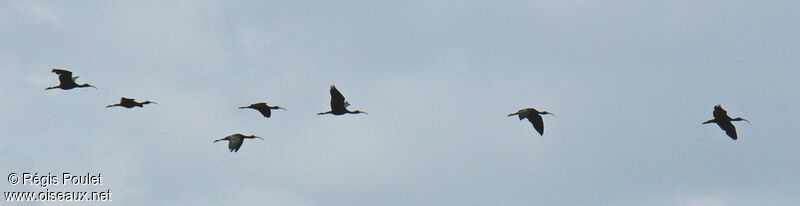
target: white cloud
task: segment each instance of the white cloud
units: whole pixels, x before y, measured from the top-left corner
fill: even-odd
[[[54,24],[58,23],[60,19],[55,11],[43,5],[39,4],[33,4],[31,10],[32,8],[32,12],[36,18],[40,21],[50,24]]]

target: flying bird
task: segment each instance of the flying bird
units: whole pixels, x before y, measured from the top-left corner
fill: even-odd
[[[368,113],[357,110],[351,111],[346,108],[350,105],[346,100],[345,102],[345,97],[340,93],[334,85],[331,85],[330,89],[331,101],[330,100],[331,111],[316,114],[319,115],[328,114],[339,115],[348,114],[346,113],[355,114],[362,113],[366,114]]]
[[[533,126],[537,132],[541,135],[543,135],[544,131],[544,125],[543,120],[541,115],[544,114],[548,114],[554,116],[556,116],[555,115],[546,111],[541,111],[541,112],[533,108],[524,108],[515,113],[510,114],[507,116],[511,117],[510,116],[518,115],[518,116],[520,120],[525,119],[527,118],[533,125]]]
[[[60,69],[52,69],[51,73],[52,72],[58,75],[59,77],[59,85],[46,88],[45,90],[47,90],[59,88],[63,90],[69,90],[75,88],[91,87],[96,89],[97,88],[93,86],[88,84],[78,84],[74,81],[79,77],[77,76],[73,77],[71,72],[66,70]]]
[[[263,138],[252,135],[246,136],[238,133],[236,134],[231,135],[224,137],[224,138],[213,141],[213,143],[219,142],[220,141],[227,140],[228,142],[228,147],[231,153],[232,152],[239,152],[237,151],[241,148],[244,139],[253,139],[257,138],[263,140]]]
[[[271,110],[274,109],[281,109],[286,110],[286,109],[279,106],[270,106],[263,102],[259,103],[255,103],[248,106],[239,107],[239,109],[248,109],[246,108],[254,109],[258,111],[265,117],[269,118],[271,115]]]
[[[727,111],[722,108],[721,105],[715,105],[713,113],[714,119],[703,122],[703,124],[716,123],[721,129],[725,131],[728,136],[734,140],[738,139],[735,127],[732,122],[735,121],[744,121],[749,123],[749,121],[745,119],[740,117],[732,118],[727,115]]]
[[[143,105],[150,104],[158,104],[155,102],[148,101],[140,102],[136,102],[135,99],[131,98],[121,97],[120,102],[121,103],[106,106],[106,108],[108,108],[118,106],[128,108],[139,107],[143,107]]]

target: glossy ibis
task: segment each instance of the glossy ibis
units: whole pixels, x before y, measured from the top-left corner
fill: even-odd
[[[533,108],[524,108],[515,113],[510,114],[507,116],[511,117],[510,116],[518,115],[518,116],[520,120],[525,119],[527,118],[533,125],[533,126],[538,133],[543,136],[544,129],[544,125],[543,120],[541,115],[546,114],[544,115],[548,114],[554,116],[556,116],[555,115],[546,111],[541,111],[541,112]]]
[[[131,98],[121,97],[120,102],[121,103],[106,106],[106,108],[118,106],[128,108],[139,107],[143,107],[143,105],[150,104],[158,104],[155,102],[148,101],[140,102],[136,102],[135,99]]]
[[[334,85],[331,85],[330,90],[331,99],[330,101],[331,111],[316,114],[319,115],[328,114],[339,115],[348,114],[346,113],[355,114],[362,113],[366,114],[368,113],[357,110],[351,111],[346,108],[350,105],[346,100],[345,102],[345,97],[340,93]]]
[[[737,140],[737,136],[736,129],[732,122],[735,121],[744,121],[749,123],[749,121],[745,119],[740,117],[732,118],[727,115],[727,111],[722,108],[721,105],[716,105],[714,108],[713,115],[714,119],[703,122],[703,124],[716,123],[721,129],[725,131],[728,136],[734,140]]]
[[[259,103],[255,103],[248,106],[239,107],[239,109],[246,109],[248,108],[256,110],[262,114],[265,117],[269,118],[271,115],[271,110],[276,109],[281,109],[286,110],[286,109],[279,106],[270,106],[263,102]]]
[[[77,76],[73,77],[71,72],[66,70],[60,69],[52,69],[51,73],[52,72],[58,75],[59,79],[59,85],[46,88],[45,90],[47,90],[59,88],[63,90],[69,90],[75,88],[91,87],[96,89],[97,88],[93,86],[88,84],[78,84],[74,81],[79,77]]]
[[[257,138],[263,140],[263,138],[252,135],[246,136],[238,133],[236,134],[231,135],[224,137],[224,138],[213,141],[215,143],[220,141],[227,140],[228,142],[228,147],[231,153],[232,152],[239,152],[237,151],[241,148],[244,139],[253,139]]]

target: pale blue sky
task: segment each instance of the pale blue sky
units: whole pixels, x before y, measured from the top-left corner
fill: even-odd
[[[113,205],[651,205],[797,205],[800,201],[799,118],[800,90],[800,3],[789,1],[616,1],[612,2],[550,1],[351,1],[329,2],[301,1],[245,1],[236,3],[197,1],[76,2],[72,1],[1,1],[0,8],[0,132],[5,143],[0,145],[0,172],[104,173],[106,187],[54,187],[58,190],[113,190]],[[733,116],[743,116],[753,123],[736,122],[740,139],[732,142],[716,125],[701,125],[719,103]],[[355,109],[367,111],[369,115],[315,116],[328,108],[328,86],[335,83]],[[528,123],[506,115],[526,106],[554,112],[558,117],[545,116],[546,135],[539,137]],[[100,89],[42,90],[57,83],[52,67],[66,68]],[[233,133],[255,134],[266,139],[245,142],[239,153],[228,153],[225,144],[210,142]],[[161,105],[135,109],[103,108],[123,96],[155,101]],[[235,109],[261,100],[288,108],[274,113],[269,120],[255,112]],[[1,182],[1,191],[40,191],[36,187],[14,186]]]

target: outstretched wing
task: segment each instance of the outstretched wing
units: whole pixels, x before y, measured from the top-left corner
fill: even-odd
[[[135,100],[131,98],[121,97],[120,102],[122,104],[135,104]]]
[[[268,108],[264,108],[260,107],[257,109],[262,115],[263,116],[269,118],[271,115],[271,110]]]
[[[330,90],[331,99],[330,103],[332,110],[336,111],[337,110],[343,110],[346,106],[345,102],[345,98],[337,89],[334,85],[331,85]]]
[[[716,105],[714,108],[713,115],[715,118],[715,119],[720,120],[730,119],[727,114],[727,111],[723,109],[720,105]]]
[[[526,108],[522,109],[517,112],[519,120],[521,120],[529,117],[530,116],[535,114],[535,110],[531,108]]]
[[[61,84],[67,84],[74,83],[74,79],[72,76],[72,72],[66,70],[60,69],[52,69],[52,72],[58,75],[59,76],[59,80]]]
[[[720,121],[722,122],[718,122],[719,127],[726,132],[727,135],[734,140],[737,140],[738,137],[737,136],[736,129],[732,122],[728,121]]]
[[[258,103],[255,103],[250,105],[251,107],[252,108],[258,111],[263,115],[261,116],[267,117],[267,118],[271,116],[271,112],[268,105],[266,103],[262,102]]]
[[[541,135],[543,135],[544,129],[543,119],[542,119],[541,115],[535,114],[531,114],[527,116],[527,118],[532,124],[536,131]]]
[[[239,150],[243,143],[243,138],[230,138],[228,147],[230,151],[236,152]]]
[[[51,70],[54,74],[55,73],[58,75],[66,75],[70,77],[72,76],[72,72],[68,71],[69,70],[57,69],[53,69]]]

